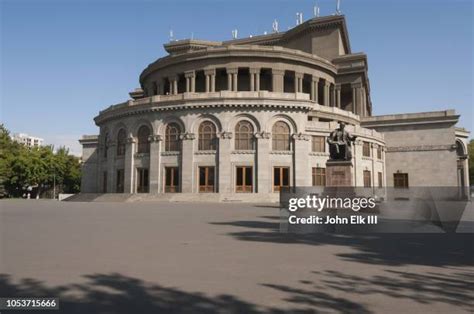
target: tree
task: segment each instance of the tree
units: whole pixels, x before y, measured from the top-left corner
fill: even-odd
[[[0,196],[7,194],[14,197],[22,196],[28,186],[36,187],[39,194],[49,194],[52,196],[53,184],[57,185],[56,193],[76,193],[80,191],[80,185],[81,175],[79,158],[71,155],[65,147],[60,147],[55,154],[52,146],[31,147],[30,148],[11,140],[8,130],[2,125],[0,127]]]

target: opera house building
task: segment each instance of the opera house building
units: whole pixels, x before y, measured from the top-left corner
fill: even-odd
[[[468,131],[456,127],[459,117],[454,110],[374,116],[366,53],[352,52],[344,15],[335,15],[310,19],[287,31],[220,42],[190,39],[172,41],[164,45],[167,55],[149,64],[140,75],[138,88],[130,93],[130,99],[100,111],[94,120],[100,131],[98,135],[86,135],[80,141],[83,147],[83,166],[82,193],[122,193],[128,197],[155,197],[173,200],[197,200],[222,201],[229,200],[266,201],[277,200],[281,187],[326,185],[326,163],[329,157],[327,137],[343,121],[348,132],[357,137],[352,148],[352,181],[354,186],[374,188],[420,186],[468,186],[467,145]]]

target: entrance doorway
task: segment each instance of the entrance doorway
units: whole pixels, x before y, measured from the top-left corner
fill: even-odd
[[[215,192],[215,167],[199,167],[199,192],[207,193],[211,193]]]
[[[179,168],[177,167],[166,167],[165,170],[165,193],[175,193],[179,192]]]
[[[289,181],[290,183],[289,174],[289,167],[274,167],[273,176],[273,191],[275,192],[279,192],[282,188],[287,187],[289,187]]]

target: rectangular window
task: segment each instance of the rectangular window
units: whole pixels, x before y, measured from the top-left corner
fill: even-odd
[[[117,170],[116,187],[116,192],[119,193],[124,193],[124,169],[119,169]]]
[[[382,158],[382,147],[379,145],[378,144],[377,151],[377,159],[381,160]]]
[[[252,193],[253,189],[253,168],[251,167],[236,167],[236,192]]]
[[[363,156],[366,157],[371,157],[371,152],[370,143],[368,142],[363,142]]]
[[[378,172],[378,187],[381,188],[383,187],[383,176],[382,172]]]
[[[146,168],[137,168],[137,193],[148,193],[149,191],[149,170]]]
[[[312,169],[312,185],[315,186],[325,186],[326,184],[326,175],[325,168],[315,167],[313,168]]]
[[[312,152],[324,152],[326,151],[325,146],[325,137],[323,136],[312,136]]]
[[[215,192],[215,167],[199,167],[199,192],[210,193]]]
[[[105,171],[103,172],[102,181],[102,191],[103,193],[107,193],[107,171]]]
[[[273,182],[273,190],[274,192],[278,192],[284,187],[289,187],[289,167],[274,167]]]
[[[371,181],[371,172],[369,170],[365,170],[364,169],[363,174],[364,187],[370,187],[372,186]]]
[[[175,193],[179,192],[179,168],[177,167],[166,167],[165,170],[165,192],[168,193]]]
[[[393,174],[394,180],[394,187],[397,188],[407,188],[409,187],[408,174],[406,173],[395,173]]]

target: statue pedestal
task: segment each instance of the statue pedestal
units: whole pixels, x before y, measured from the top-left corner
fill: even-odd
[[[353,166],[351,160],[329,160],[326,164],[326,187],[354,187],[353,176]]]

